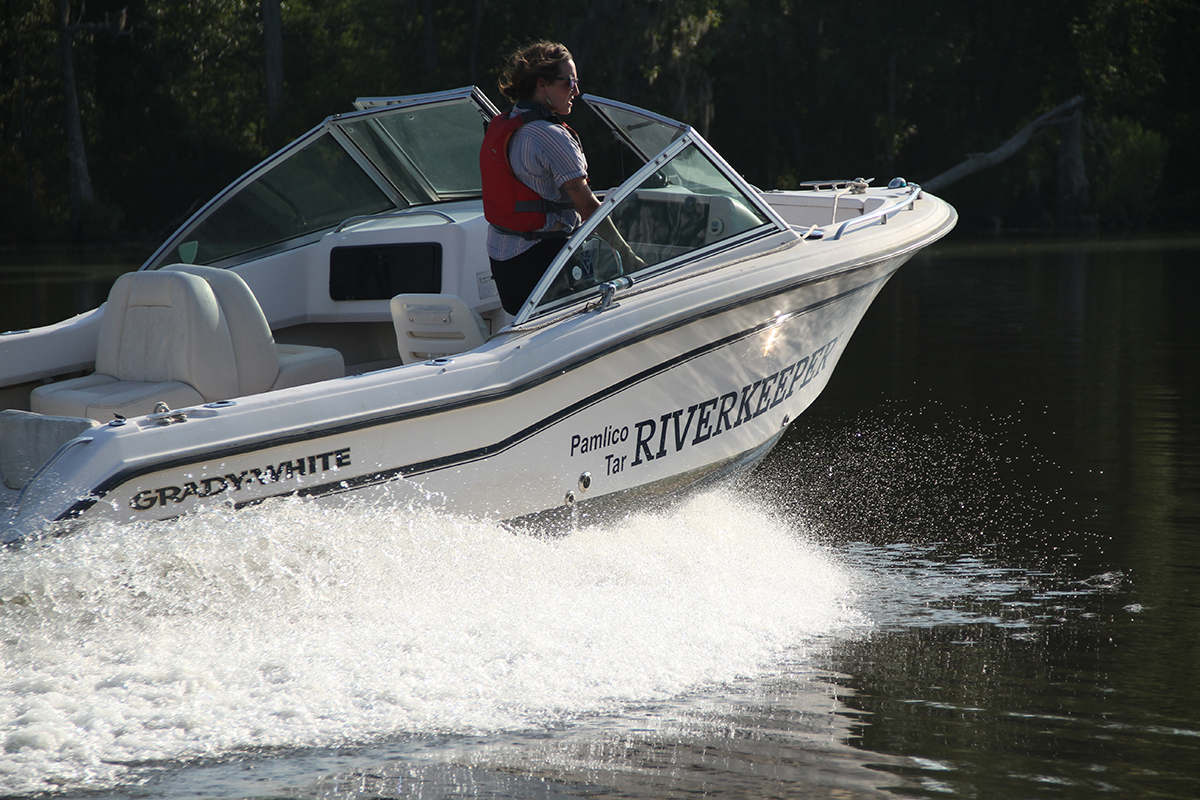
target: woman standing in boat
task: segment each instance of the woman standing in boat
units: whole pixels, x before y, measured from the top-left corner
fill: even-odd
[[[489,223],[487,246],[491,269],[505,311],[516,314],[570,234],[601,205],[588,184],[587,162],[577,135],[561,119],[571,113],[574,98],[580,95],[576,65],[565,45],[541,40],[509,55],[500,82],[500,91],[515,102],[513,108],[490,121],[480,157],[485,215]],[[640,262],[610,223],[600,234],[616,248],[630,268]]]

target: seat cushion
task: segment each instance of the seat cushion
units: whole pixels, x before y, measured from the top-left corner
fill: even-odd
[[[202,278],[179,272],[140,271],[121,275],[114,284],[104,309],[99,335],[95,371],[121,381],[149,383],[180,382],[188,384],[208,400],[224,399],[240,395],[235,356],[229,330],[223,313],[210,287]]]
[[[398,294],[390,300],[390,308],[397,339],[397,346],[402,361],[406,364],[466,352],[482,345],[488,338],[488,325],[478,313],[457,296],[445,294],[414,294]]]
[[[270,389],[280,389],[342,377],[345,373],[344,360],[340,352],[335,349],[310,346],[277,343],[279,370],[275,383]]]
[[[100,322],[95,374],[36,388],[31,394],[30,406],[35,412],[54,415],[84,417],[106,422],[115,416],[132,417],[152,413],[159,401],[174,409],[239,395],[236,363],[227,322],[208,284],[200,277],[183,273],[140,271],[121,275],[113,285]]]
[[[232,270],[192,265],[176,264],[163,269],[196,275],[208,282],[222,310],[233,341],[241,394],[251,394],[343,377],[345,373],[344,360],[339,351],[329,348],[275,343],[268,323],[255,297],[243,279]]]
[[[192,386],[176,381],[150,382],[118,381],[109,375],[93,374],[78,378],[37,387],[31,394],[31,408],[35,413],[73,417],[84,417],[104,422],[114,419],[116,415],[131,417],[153,413],[157,402],[163,402],[173,409],[197,405],[207,401]]]
[[[244,280],[232,270],[202,266],[177,264],[164,267],[166,271],[182,272],[200,277],[208,283],[223,313],[233,344],[239,395],[259,394],[274,387],[280,368],[272,332],[257,300]]]

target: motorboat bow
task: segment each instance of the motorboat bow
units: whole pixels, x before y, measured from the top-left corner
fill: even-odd
[[[485,122],[498,112],[476,87],[427,95],[359,100],[355,112],[333,116],[237,180],[197,212],[136,271],[120,276],[104,306],[51,326],[0,334],[0,536],[6,543],[75,530],[93,520],[164,520],[215,504],[239,508],[294,494],[332,503],[355,497],[433,503],[452,512],[504,521],[619,505],[643,494],[663,493],[752,464],[770,449],[824,388],[854,329],[886,281],[907,259],[951,231],[957,217],[951,206],[901,179],[878,189],[861,180],[809,185],[798,191],[761,191],[747,184],[692,127],[638,108],[592,96],[582,98],[644,164],[628,180],[604,193],[601,209],[579,228],[515,317],[501,310],[486,255],[478,157]],[[629,265],[595,230],[610,218],[642,262]]]

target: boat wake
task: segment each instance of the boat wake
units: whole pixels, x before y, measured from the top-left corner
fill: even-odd
[[[206,512],[165,524],[91,528],[78,535],[0,554],[0,795],[122,784],[146,762],[178,762],[264,748],[333,746],[405,735],[472,734],[559,726],[761,672],[779,653],[866,621],[852,606],[852,578],[827,551],[731,491],[717,491],[657,513],[635,513],[616,523],[547,539],[514,533],[500,525],[424,511],[360,507],[332,510],[297,500],[234,513]]]

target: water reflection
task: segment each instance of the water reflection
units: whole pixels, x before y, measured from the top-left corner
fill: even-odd
[[[842,641],[832,649],[830,668],[846,675],[844,702],[866,714],[857,744],[867,750],[912,758],[897,774],[918,783],[920,796],[1057,797],[1193,797],[1200,788],[1193,756],[1200,733],[1200,500],[1199,427],[1200,329],[1190,301],[1200,284],[1200,241],[1178,238],[1167,242],[1045,243],[941,248],[900,272],[856,334],[827,391],[792,435],[780,471],[800,496],[797,509],[879,581],[863,600],[881,629],[867,639]]]
[[[900,270],[868,314],[820,399],[745,486],[583,537],[542,544],[460,522],[371,515],[339,531],[304,509],[230,522],[190,520],[199,536],[180,531],[144,535],[145,559],[92,540],[71,556],[4,574],[54,595],[43,620],[32,600],[1,606],[7,664],[50,672],[58,706],[143,685],[146,704],[95,706],[125,726],[121,745],[177,737],[184,745],[153,764],[106,755],[92,766],[130,776],[103,797],[652,797],[712,794],[741,797],[1192,798],[1200,791],[1200,450],[1200,317],[1190,308],[1200,284],[1200,239],[944,244]],[[170,689],[200,668],[214,676],[203,690],[228,702],[208,726],[158,728]],[[95,641],[111,664],[72,644],[54,624],[87,624],[96,614],[112,622]],[[226,732],[232,748],[185,763],[214,732]],[[53,760],[70,754],[16,749],[0,757]],[[124,684],[96,677],[110,668],[142,670]],[[34,704],[34,683],[3,684]],[[222,626],[249,634],[236,638],[211,633]],[[328,718],[306,717],[324,704]]]
[[[139,250],[124,250],[95,252],[47,250],[17,250],[0,252],[0,331],[19,330],[52,324],[97,307],[106,300],[109,289],[119,275],[137,268],[148,254]]]

